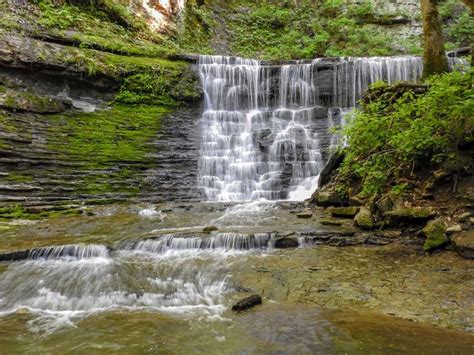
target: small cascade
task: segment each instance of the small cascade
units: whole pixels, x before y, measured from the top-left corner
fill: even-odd
[[[217,233],[216,235],[205,237],[180,237],[173,235],[164,236],[157,239],[149,239],[130,243],[124,248],[129,250],[160,254],[164,254],[169,251],[193,250],[221,249],[226,251],[231,250],[244,250],[263,249],[268,247],[271,238],[270,234],[266,233],[251,235],[232,233]]]
[[[41,248],[32,249],[28,255],[28,259],[53,259],[66,258],[75,259],[98,258],[108,258],[108,250],[106,246],[100,245],[62,245],[60,246],[56,246]]]
[[[302,184],[314,181],[323,165],[318,136],[314,124],[316,119],[325,117],[328,110],[318,105],[316,66],[319,60],[308,63],[303,62],[279,67],[262,65],[258,61],[239,58],[216,56],[201,56],[199,66],[200,73],[205,96],[205,110],[201,120],[203,134],[199,167],[199,185],[208,200],[215,201],[241,201],[261,199],[274,200],[288,198],[290,193]]]

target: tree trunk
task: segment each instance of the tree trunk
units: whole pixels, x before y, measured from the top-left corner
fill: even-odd
[[[423,79],[433,74],[448,72],[448,64],[444,48],[444,41],[442,31],[442,25],[437,6],[437,0],[421,0],[421,8],[423,20],[423,28],[424,50],[423,61],[424,59]]]

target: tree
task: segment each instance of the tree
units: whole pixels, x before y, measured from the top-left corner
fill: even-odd
[[[424,51],[423,58],[424,62],[423,77],[425,78],[433,74],[448,72],[448,64],[444,48],[444,40],[442,30],[442,25],[437,6],[438,4],[438,0],[421,0],[421,9],[423,20],[423,29]]]

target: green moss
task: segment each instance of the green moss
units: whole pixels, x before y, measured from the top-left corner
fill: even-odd
[[[31,220],[36,220],[50,218],[54,218],[68,216],[74,216],[81,215],[82,211],[78,209],[72,208],[63,208],[59,207],[47,210],[36,212],[35,209],[32,209],[19,204],[15,204],[9,206],[0,208],[0,220],[22,219]]]
[[[51,131],[53,135],[60,133],[65,135],[67,141],[49,144],[49,148],[53,151],[67,155],[81,157],[89,161],[92,165],[105,163],[111,161],[117,162],[124,161],[143,161],[145,157],[143,147],[150,139],[154,137],[160,125],[160,117],[169,110],[161,106],[133,106],[117,105],[109,110],[102,110],[91,113],[80,113],[74,112],[49,117],[52,126]]]
[[[423,246],[424,250],[429,252],[440,248],[444,246],[449,242],[445,235],[446,230],[446,226],[443,220],[437,219],[429,222],[428,223],[423,230],[423,231],[427,238]]]

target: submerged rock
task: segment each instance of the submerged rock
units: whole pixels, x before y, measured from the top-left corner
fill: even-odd
[[[374,225],[373,216],[369,208],[365,207],[361,207],[359,211],[355,217],[354,216],[354,220],[357,226],[363,229],[367,229],[368,230],[373,229]]]
[[[246,310],[258,305],[262,304],[262,299],[260,295],[253,295],[248,297],[247,297],[239,301],[232,307],[232,311],[238,312]]]
[[[283,237],[285,238],[280,238],[275,241],[274,247],[278,249],[296,248],[297,247],[299,246],[299,243],[297,239],[288,237]]]
[[[449,240],[446,238],[445,233],[447,229],[445,221],[441,219],[437,219],[429,222],[428,223],[423,230],[423,231],[427,238],[423,246],[424,250],[428,252],[438,249],[448,244]]]
[[[455,249],[459,255],[469,259],[474,259],[474,230],[471,230],[459,233],[452,237],[451,241],[453,242]]]

